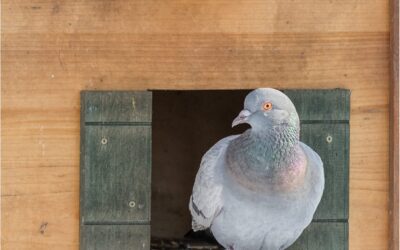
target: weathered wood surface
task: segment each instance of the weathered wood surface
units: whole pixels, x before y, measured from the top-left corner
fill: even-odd
[[[151,165],[151,126],[121,126],[117,125],[111,126],[103,125],[105,126],[86,126],[85,137],[81,140],[85,140],[84,163],[84,178],[82,187],[83,201],[83,209],[84,223],[98,222],[116,223],[150,221]]]
[[[295,106],[301,120],[303,124],[309,122],[324,122],[331,123],[340,122],[349,123],[350,115],[350,91],[342,89],[332,89],[328,91],[323,91],[315,89],[316,90],[282,90],[291,99]]]
[[[151,105],[152,101],[151,92],[82,92],[81,106],[81,156],[80,215],[81,219],[80,232],[81,249],[150,249],[150,240],[151,178],[151,120],[152,114]]]
[[[82,228],[83,232],[82,233],[87,236],[81,241],[81,249],[90,250],[109,250],[113,249],[124,250],[129,250],[150,249],[150,225],[88,225]]]
[[[134,122],[138,122],[142,123],[151,122],[152,117],[151,113],[152,109],[151,92],[135,92],[125,91],[121,92],[115,91],[108,92],[94,91],[84,92],[85,98],[85,122],[121,122],[125,123]]]
[[[163,3],[158,1],[67,1],[45,0],[38,1],[4,0],[2,4],[2,183],[2,249],[77,249],[79,240],[79,94],[82,89],[239,89],[266,86],[278,88],[347,88],[352,90],[350,134],[350,193],[349,242],[351,250],[388,250],[388,215],[389,75],[389,1],[364,0],[332,1],[297,0],[249,1],[185,1],[175,0]]]

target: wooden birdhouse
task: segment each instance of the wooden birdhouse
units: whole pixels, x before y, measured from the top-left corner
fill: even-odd
[[[311,224],[289,250],[399,250],[399,37],[398,1],[355,0],[337,1],[330,0],[208,1],[173,0],[167,1],[88,0],[76,1],[48,0],[2,0],[1,8],[1,250],[55,250],[202,249],[218,249],[216,244],[190,234],[189,198],[202,155],[221,138],[247,130],[246,124],[231,129],[231,121],[243,107],[243,98],[252,89],[267,87],[283,90],[295,104],[301,120],[301,138],[319,154],[324,162],[326,185],[322,200]]]

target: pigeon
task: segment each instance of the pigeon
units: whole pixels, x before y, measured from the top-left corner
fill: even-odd
[[[285,94],[275,89],[269,88],[260,88],[250,92],[246,97],[244,103],[244,108],[233,121],[232,127],[242,123],[250,124],[250,128],[238,135],[232,135],[222,139],[209,149],[202,158],[199,170],[196,176],[188,207],[192,216],[192,227],[193,231],[210,230],[217,241],[225,248],[231,250],[283,250],[292,245],[310,223],[321,199],[324,187],[324,176],[323,163],[319,155],[307,145],[299,141],[300,133],[300,121],[295,106]]]

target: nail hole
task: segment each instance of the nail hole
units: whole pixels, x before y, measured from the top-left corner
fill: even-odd
[[[101,142],[103,145],[107,144],[108,140],[106,138],[102,138]]]
[[[329,135],[326,137],[326,141],[329,143],[331,143],[333,139],[332,136]]]
[[[129,204],[129,205],[131,208],[135,207],[136,203],[134,201],[130,201]]]

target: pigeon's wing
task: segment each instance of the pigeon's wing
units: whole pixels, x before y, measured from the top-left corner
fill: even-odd
[[[307,182],[311,188],[313,193],[318,199],[315,199],[314,202],[310,202],[310,206],[313,206],[314,209],[316,209],[322,197],[323,192],[325,183],[324,176],[324,170],[323,163],[319,155],[311,148],[307,145],[301,142],[301,145],[307,157],[308,167],[310,171],[310,174],[308,182]]]
[[[221,181],[221,169],[223,162],[223,156],[230,141],[237,137],[239,135],[234,135],[225,138],[219,141],[211,148],[210,148],[202,158],[199,170],[198,170],[189,203],[189,208],[192,215],[192,227],[194,231],[202,230],[208,228],[217,214],[218,214],[222,207],[222,202],[221,195],[223,187]]]

